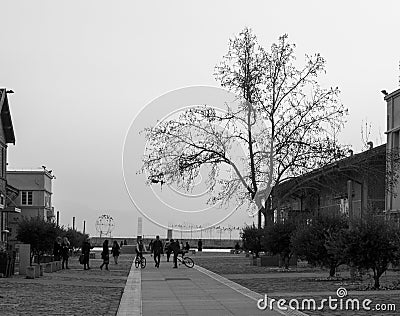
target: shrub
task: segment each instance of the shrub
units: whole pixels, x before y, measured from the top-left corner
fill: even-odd
[[[51,253],[52,251],[54,242],[57,236],[61,235],[61,229],[57,227],[55,223],[43,220],[38,217],[32,218],[24,218],[18,223],[17,234],[17,239],[20,241],[31,245],[31,263],[34,255],[38,255],[38,262],[40,262],[40,257],[45,254]]]
[[[333,244],[339,240],[341,235],[343,235],[348,227],[347,219],[337,216],[320,216],[312,219],[310,224],[299,226],[291,239],[293,250],[297,255],[307,260],[311,264],[315,266],[325,267],[329,268],[329,276],[332,277],[336,274],[336,268],[341,264],[347,262],[340,251],[332,251],[336,249]]]
[[[373,271],[374,285],[377,290],[380,286],[380,278],[387,269],[390,263],[397,265],[400,260],[400,231],[390,223],[382,219],[375,217],[368,217],[353,223],[347,235],[347,245],[344,250],[349,263],[351,263],[360,269],[370,269]]]
[[[241,237],[243,241],[243,249],[247,251],[250,251],[256,254],[257,258],[258,257],[258,253],[262,250],[261,247],[261,241],[263,234],[263,230],[261,229],[256,228],[254,224],[251,226],[246,226],[242,229],[241,236]]]
[[[293,254],[291,244],[291,238],[296,229],[296,225],[294,222],[286,220],[286,221],[274,223],[274,224],[265,228],[264,238],[262,240],[262,245],[266,251],[268,251],[275,255],[278,253],[283,261],[286,270],[289,266],[289,261]]]

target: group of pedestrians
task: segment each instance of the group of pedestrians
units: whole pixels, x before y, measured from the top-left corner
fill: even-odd
[[[62,269],[69,269],[68,265],[68,261],[72,248],[69,241],[67,237],[61,238],[62,237],[57,237],[55,242],[54,243],[53,252],[54,260],[58,261],[62,260]]]
[[[162,242],[159,237],[160,236],[156,236],[156,240],[154,241],[152,240],[149,245],[150,250],[154,257],[155,267],[159,268],[161,255],[165,252],[167,257],[167,262],[169,262],[171,254],[173,254],[173,268],[178,268],[177,263],[178,255],[182,253],[182,256],[189,251],[190,247],[189,243],[184,244],[178,240],[171,239],[166,241],[164,246]]]
[[[110,252],[108,242],[110,242],[106,239],[103,243],[103,247],[101,255],[102,260],[103,258],[103,262],[100,266],[101,271],[104,266],[105,266],[105,270],[109,270],[108,268],[109,262],[109,258]],[[116,264],[118,264],[118,260],[120,253],[120,246],[117,241],[114,241],[111,249],[111,253],[113,256],[115,265]]]
[[[62,269],[69,269],[68,265],[68,261],[70,254],[72,250],[72,247],[67,237],[62,238],[58,236],[54,242],[53,251],[54,260],[58,261],[62,260]],[[103,247],[101,257],[103,261],[99,268],[102,269],[105,265],[105,270],[108,270],[110,252],[113,256],[115,264],[118,264],[118,260],[122,243],[121,241],[121,247],[116,240],[114,241],[112,246],[111,251],[109,250],[108,243],[109,242],[106,238],[103,243]],[[82,253],[80,263],[84,265],[84,270],[89,270],[90,268],[89,264],[90,254],[90,250],[94,248],[90,243],[89,239],[85,238],[83,242],[81,247]]]

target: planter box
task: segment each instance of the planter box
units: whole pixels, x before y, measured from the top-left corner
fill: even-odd
[[[53,264],[50,262],[48,263],[46,263],[44,268],[44,272],[47,273],[51,273],[52,271]]]
[[[57,271],[61,269],[61,261],[54,261],[55,267],[56,268],[52,271]]]
[[[274,267],[278,267],[279,265],[279,256],[269,256],[265,255],[260,257],[261,261],[261,266]]]
[[[35,268],[34,266],[30,266],[26,268],[26,278],[30,279],[34,279],[35,277]]]
[[[261,266],[274,267],[283,267],[283,262],[278,254],[273,256],[269,255],[263,255],[265,256],[260,256],[261,260]],[[293,255],[289,261],[289,266],[297,266],[297,257]]]
[[[38,264],[39,272],[39,276],[43,276],[44,268],[44,264],[40,264],[39,266]]]

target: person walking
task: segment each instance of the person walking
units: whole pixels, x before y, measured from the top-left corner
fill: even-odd
[[[187,241],[184,247],[186,253],[188,253],[190,249],[190,246],[188,242]]]
[[[62,267],[63,270],[65,265],[65,269],[69,269],[68,265],[68,261],[70,249],[70,243],[67,237],[64,237],[61,246]]]
[[[170,246],[173,253],[173,261],[174,265],[173,268],[178,268],[177,264],[177,260],[180,250],[179,240],[173,241],[171,238],[171,242]]]
[[[114,263],[117,264],[118,264],[118,258],[120,254],[120,247],[117,241],[114,241],[113,244],[111,251],[114,259]]]
[[[109,258],[109,254],[108,241],[106,238],[103,243],[103,249],[101,254],[102,260],[103,258],[103,262],[100,266],[101,271],[104,265],[105,265],[106,268],[104,269],[108,270]]]
[[[153,251],[153,240],[151,240],[149,244],[150,257],[151,255],[152,257]]]
[[[169,262],[170,258],[170,257],[172,250],[170,244],[171,246],[171,242],[173,242],[173,239],[169,240],[170,239],[167,239],[165,245],[165,250],[167,257],[167,262]]]
[[[163,246],[161,240],[160,240],[158,235],[157,235],[155,240],[152,245],[153,253],[154,255],[155,267],[159,268],[160,262],[160,260],[161,254],[163,250]]]
[[[88,238],[85,238],[82,244],[82,248],[83,260],[84,270],[88,270],[90,269],[89,265],[90,251],[93,247],[93,245],[92,247]]]
[[[201,239],[199,239],[198,244],[198,251],[201,252],[202,250],[203,244]]]
[[[54,261],[60,261],[61,259],[62,240],[63,239],[59,236],[58,236],[55,241],[53,247],[53,253]]]

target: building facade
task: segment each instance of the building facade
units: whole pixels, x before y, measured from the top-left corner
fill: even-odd
[[[304,219],[317,215],[334,214],[342,214],[354,218],[363,217],[366,213],[383,214],[385,206],[386,148],[386,144],[373,148],[371,143],[371,148],[361,153],[350,156],[334,163],[282,183],[273,189],[273,197],[274,221],[283,218],[297,217]]]
[[[54,217],[54,209],[52,206],[52,181],[54,177],[51,172],[45,169],[38,170],[19,170],[7,171],[7,180],[10,185],[18,189],[18,195],[14,198],[14,205],[20,209],[20,213],[14,213],[9,215],[8,221],[10,232],[9,242],[11,243],[16,242],[16,230],[18,225],[18,221],[23,217],[27,218],[38,217],[44,220],[52,220]]]
[[[387,129],[386,133],[387,137],[387,150],[388,154],[395,155],[399,153],[400,143],[400,89],[398,89],[393,92],[385,96],[384,100],[386,101],[387,111]],[[386,216],[396,222],[400,222],[400,185],[398,182],[392,191],[388,192],[386,196],[385,204]],[[397,177],[400,172],[398,165],[389,160],[388,163],[388,170],[392,171],[390,174],[391,177]]]
[[[9,230],[7,225],[8,217],[10,213],[18,211],[18,209],[13,207],[11,202],[17,190],[7,185],[7,148],[9,143],[15,144],[15,138],[7,94],[12,92],[0,87],[0,232],[1,230],[0,241],[1,245],[4,245],[7,241]]]

